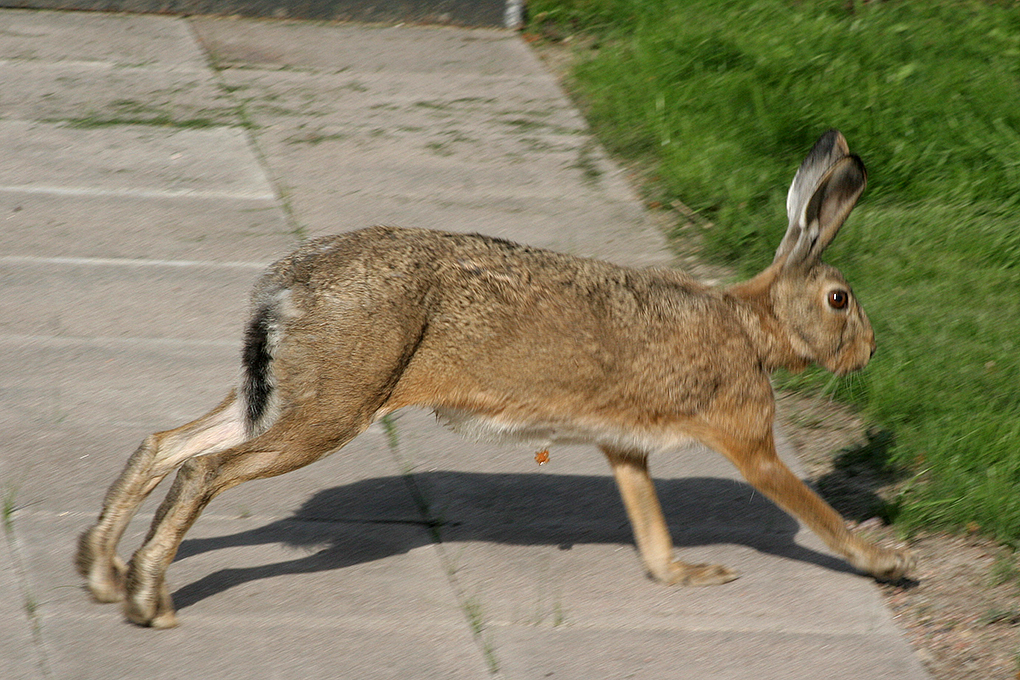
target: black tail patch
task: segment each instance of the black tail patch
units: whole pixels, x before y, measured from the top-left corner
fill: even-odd
[[[272,309],[268,306],[263,306],[256,311],[246,330],[244,341],[242,361],[245,375],[243,387],[246,406],[246,414],[250,431],[254,430],[266,412],[273,389],[271,374],[272,355],[270,349],[270,334],[276,320]]]

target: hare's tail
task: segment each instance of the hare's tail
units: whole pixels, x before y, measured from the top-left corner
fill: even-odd
[[[244,338],[242,358],[242,381],[240,395],[242,400],[246,429],[249,436],[256,436],[266,430],[275,419],[273,405],[275,401],[276,383],[273,368],[276,350],[283,334],[281,304],[285,289],[263,298],[264,302],[258,304],[247,326]]]

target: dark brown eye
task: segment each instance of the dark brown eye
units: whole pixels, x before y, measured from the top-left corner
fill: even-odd
[[[828,295],[828,303],[832,308],[840,310],[847,307],[849,300],[849,294],[847,291],[840,289],[835,289],[837,290],[830,291]]]

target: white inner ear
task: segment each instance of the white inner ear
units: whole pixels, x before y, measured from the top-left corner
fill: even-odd
[[[796,205],[798,199],[798,195],[796,191],[797,184],[797,180],[796,176],[788,191],[786,205],[788,220],[791,224],[795,223]]]
[[[820,228],[818,219],[813,219],[806,226],[803,231],[804,237],[806,241],[807,249],[805,255],[811,251],[818,240],[820,233]],[[806,213],[803,219],[807,220]]]
[[[808,258],[819,238],[820,232],[820,226],[817,214],[810,218],[808,214],[816,194],[820,190],[818,185],[811,187],[810,193],[806,193],[802,182],[798,186],[798,177],[788,192],[787,207],[790,224],[784,242],[789,238],[792,232],[797,233],[797,239],[787,253],[787,265],[803,262]],[[782,243],[776,257],[783,251]]]
[[[808,260],[819,238],[820,232],[820,227],[818,219],[812,219],[809,223],[807,215],[808,202],[804,206],[800,216],[798,217],[799,231],[798,239],[789,252],[784,266],[788,267],[801,264]]]

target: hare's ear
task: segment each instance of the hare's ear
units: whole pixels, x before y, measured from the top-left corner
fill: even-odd
[[[798,171],[789,190],[787,204],[789,227],[776,253],[774,263],[783,260],[783,266],[788,267],[816,261],[833,239],[865,188],[866,182],[866,171],[860,158],[849,153],[845,139],[837,130],[830,130],[816,143]]]

